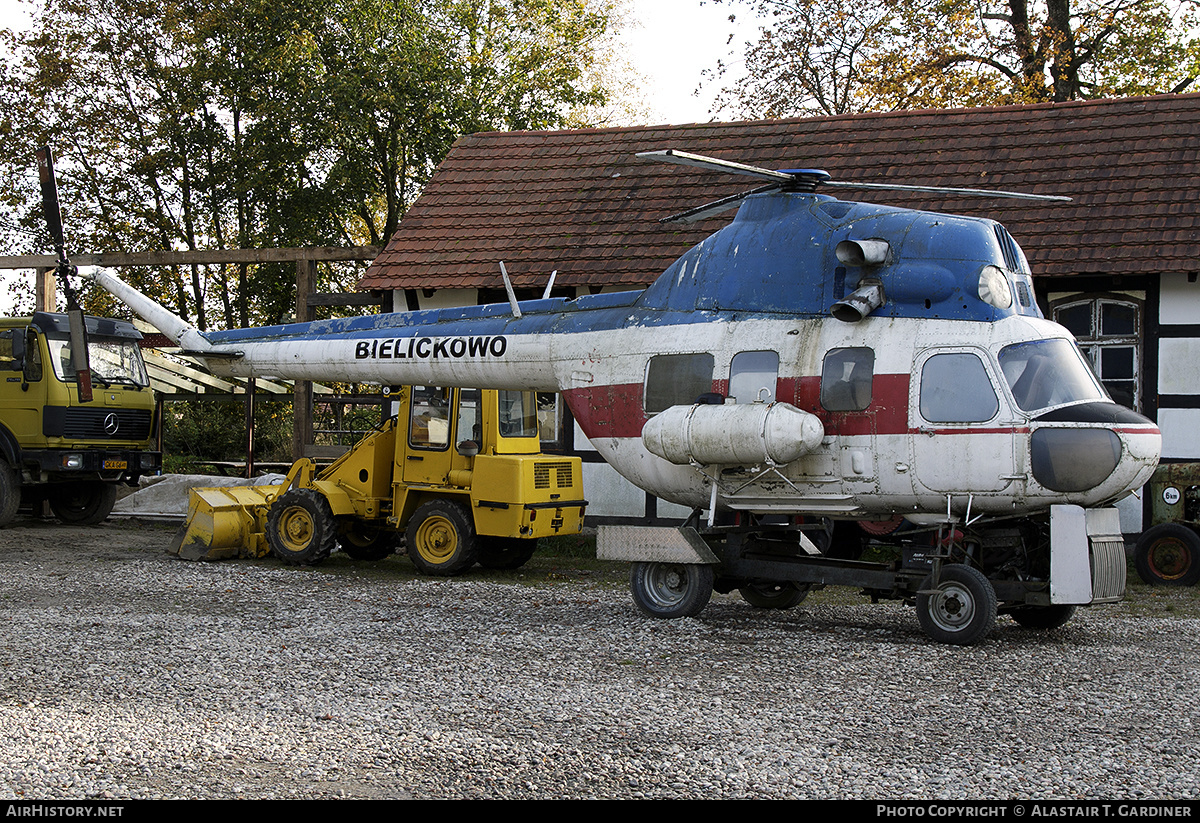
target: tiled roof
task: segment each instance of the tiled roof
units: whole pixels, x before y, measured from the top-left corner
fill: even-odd
[[[1200,93],[1028,106],[869,114],[822,118],[545,132],[476,133],[458,141],[359,285],[363,289],[499,287],[499,263],[503,261],[516,286],[543,286],[551,270],[558,270],[558,285],[645,286],[690,246],[730,221],[733,211],[693,225],[659,224],[659,218],[760,185],[759,181],[641,160],[637,152],[671,148],[772,168],[822,168],[836,180],[1000,189],[1071,196],[1068,204],[825,189],[840,198],[990,217],[1001,221],[1021,243],[1037,276],[1150,273],[1200,270]]]

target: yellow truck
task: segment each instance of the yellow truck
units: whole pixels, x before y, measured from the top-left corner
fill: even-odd
[[[111,512],[120,484],[136,485],[139,476],[160,471],[162,454],[155,450],[155,401],[138,343],[142,336],[129,322],[89,316],[85,318],[93,394],[91,402],[81,402],[71,354],[70,324],[65,313],[34,312],[31,316],[0,319],[0,498],[0,527],[13,521],[22,502],[39,507],[44,500],[59,519],[71,524],[92,524],[104,520]]]
[[[322,471],[307,457],[295,462],[282,485],[190,489],[188,520],[175,538],[171,551],[187,559],[273,556],[291,565],[314,565],[339,548],[355,559],[378,559],[394,553],[402,542],[419,573],[442,576],[457,575],[477,563],[492,568],[518,568],[532,556],[540,537],[580,532],[586,507],[580,458],[541,453],[534,392],[407,386],[392,395],[399,412]]]

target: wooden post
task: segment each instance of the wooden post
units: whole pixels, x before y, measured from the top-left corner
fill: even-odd
[[[310,381],[296,380],[294,386],[294,421],[292,445],[293,461],[305,456],[306,447],[312,440],[312,387]],[[316,261],[312,259],[296,260],[297,294],[296,322],[307,322],[315,319],[314,311],[309,304],[309,295],[314,290],[316,279]]]
[[[245,414],[246,448],[246,479],[254,478],[255,447],[254,430],[255,395],[256,389],[256,379],[251,377],[246,380]]]
[[[53,268],[37,268],[35,275],[35,311],[53,312],[56,308],[56,282]]]

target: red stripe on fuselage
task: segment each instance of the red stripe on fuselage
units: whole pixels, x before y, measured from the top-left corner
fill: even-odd
[[[776,398],[818,416],[829,435],[903,434],[908,431],[909,374],[885,375],[874,377],[871,404],[863,411],[833,412],[825,410],[820,403],[820,377],[783,378],[777,379]],[[648,418],[643,405],[643,386],[640,382],[605,386],[587,386],[564,390],[563,395],[575,419],[588,438],[639,438]],[[728,394],[728,380],[713,381],[711,391],[724,395]]]

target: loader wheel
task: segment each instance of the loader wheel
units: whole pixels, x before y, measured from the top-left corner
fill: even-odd
[[[537,548],[538,542],[537,538],[479,537],[478,561],[483,568],[498,570],[510,570],[520,568],[532,557]]]
[[[451,576],[460,574],[472,566],[478,557],[477,541],[473,524],[468,512],[455,502],[444,500],[433,500],[422,505],[415,513],[409,522],[406,532],[407,553],[420,574],[438,576]]]
[[[101,522],[109,516],[115,504],[117,491],[115,484],[96,481],[77,481],[56,486],[51,491],[49,497],[49,506],[54,515],[64,523],[72,525],[93,525]]]
[[[353,522],[341,528],[338,540],[341,550],[353,560],[364,561],[372,561],[381,560],[395,553],[399,542],[399,532],[366,525],[359,522]]]
[[[288,565],[316,565],[328,557],[337,545],[336,524],[327,500],[316,490],[300,488],[287,491],[269,507],[266,528],[266,537],[273,555]]]
[[[4,460],[0,458],[0,527],[6,526],[16,518],[21,501],[20,481],[17,472]]]

